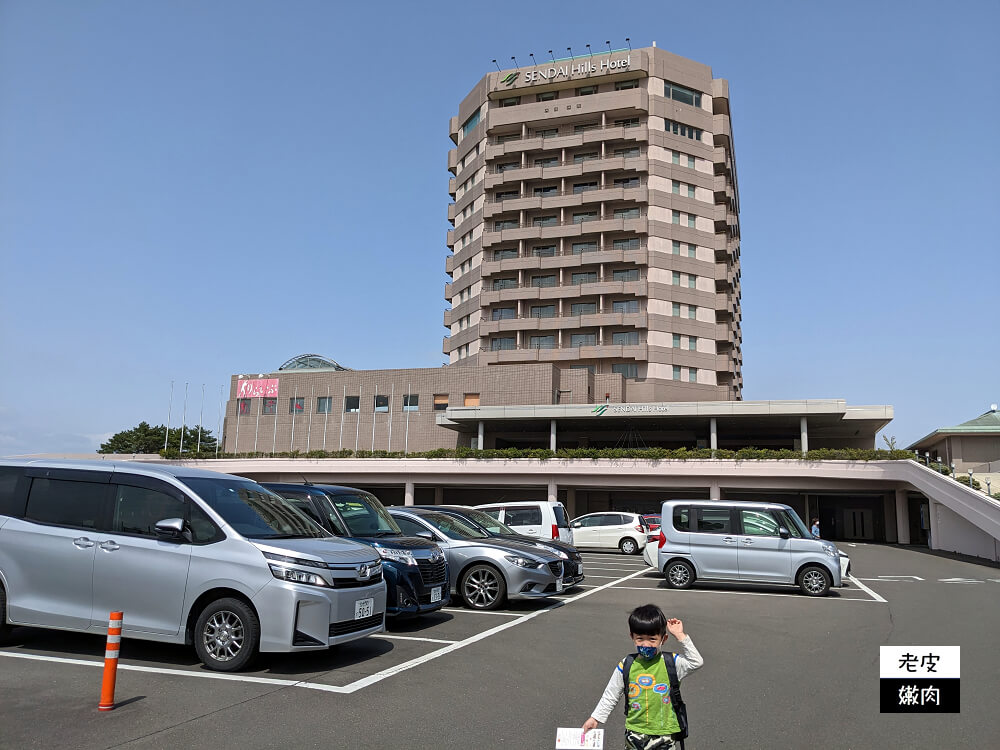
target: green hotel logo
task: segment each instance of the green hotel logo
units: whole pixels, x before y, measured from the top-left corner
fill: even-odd
[[[596,407],[592,410],[592,414],[599,416],[603,415],[609,407],[607,404],[603,404]]]
[[[521,71],[517,71],[509,74],[500,82],[508,86],[512,86],[519,76]]]

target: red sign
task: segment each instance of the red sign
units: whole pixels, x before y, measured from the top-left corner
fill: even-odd
[[[279,379],[250,379],[252,380],[238,380],[237,395],[238,399],[261,397],[277,397],[279,388]]]

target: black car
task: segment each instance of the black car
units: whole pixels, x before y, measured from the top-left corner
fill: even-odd
[[[288,500],[331,533],[374,547],[382,559],[384,578],[387,586],[386,615],[390,617],[413,616],[438,610],[450,602],[449,572],[445,555],[437,544],[421,538],[404,536],[401,530],[376,497],[364,491],[344,486],[261,483],[267,488]]]
[[[582,557],[575,547],[559,540],[551,540],[519,534],[489,514],[477,509],[460,506],[437,505],[416,506],[460,517],[478,528],[495,537],[528,543],[553,551],[564,560],[563,584],[565,588],[576,585],[584,581]]]

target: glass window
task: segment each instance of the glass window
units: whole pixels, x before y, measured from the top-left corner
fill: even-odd
[[[698,340],[696,336],[688,336],[688,349],[693,351],[697,351],[697,342]]]
[[[327,414],[332,412],[332,397],[327,396],[325,397],[317,397],[317,402],[316,409],[317,413]]]
[[[187,520],[186,503],[180,499],[156,490],[123,485],[117,485],[111,532],[141,535],[148,537],[156,537],[155,524],[162,520],[178,518]]]
[[[688,319],[696,319],[697,315],[697,306],[692,305],[688,305]]]
[[[517,278],[499,278],[493,280],[492,290],[500,290],[513,288],[517,287]]]
[[[697,383],[697,372],[698,372],[697,368],[689,368],[688,373],[688,381]]]
[[[589,131],[594,130],[600,128],[599,123],[593,122],[595,123],[578,124],[574,126],[574,133],[580,133]]]
[[[555,317],[555,305],[546,305],[542,306],[532,306],[530,309],[530,317],[535,318],[550,318]]]
[[[291,397],[289,400],[289,414],[300,414],[304,413],[304,397]]]
[[[802,538],[807,532],[797,514],[791,514],[787,511],[783,510],[779,510],[777,514],[780,521],[789,531],[791,537]]]
[[[681,282],[680,279],[680,272],[676,271],[672,271],[672,284],[679,286]]]
[[[535,100],[539,102],[556,100],[558,97],[558,92],[556,91],[538,93]]]
[[[468,135],[469,131],[476,127],[480,121],[480,111],[478,110],[470,116],[462,125],[463,136]]]
[[[537,275],[532,277],[531,284],[534,287],[553,287],[557,285],[557,275]]]
[[[592,374],[596,374],[596,365],[571,365],[570,368],[572,370],[586,370]]]
[[[25,512],[25,518],[32,521],[74,528],[97,529],[103,518],[109,485],[104,483],[62,480],[36,477],[32,479]]]
[[[680,224],[681,213],[676,210],[672,210],[672,224]]]
[[[674,240],[672,243],[672,253],[676,255],[680,255],[680,250],[681,242]]]
[[[681,182],[674,180],[672,182],[672,194],[680,194],[681,190]]]
[[[553,349],[556,345],[555,336],[550,335],[548,336],[530,336],[530,349]]]
[[[597,272],[574,272],[571,276],[571,282],[573,285],[577,285],[597,282],[598,278]]]
[[[437,411],[442,411],[448,409],[449,398],[448,394],[434,394],[433,398],[434,410]]]
[[[696,219],[695,215],[689,213],[687,216],[687,226],[690,228],[696,228]]]
[[[624,364],[626,363],[612,364],[612,373],[619,374],[628,379],[634,379],[638,378],[638,366],[632,363]]]
[[[618,332],[612,334],[612,345],[639,345],[639,334],[636,330],[630,332]]]
[[[681,155],[678,151],[673,151],[672,154],[672,163],[678,165],[681,163],[680,160]]]
[[[344,413],[358,413],[360,410],[360,396],[344,396]]]
[[[493,321],[512,319],[514,319],[516,315],[516,309],[512,307],[506,307],[504,308],[493,308],[491,317]]]
[[[681,379],[681,367],[675,364],[672,369],[672,376],[673,380],[678,381]]]
[[[598,181],[590,181],[592,182],[576,183],[573,184],[573,193],[577,194],[598,189],[599,185]]]
[[[688,168],[695,168],[695,157],[691,155],[687,155],[687,164]]]
[[[495,231],[501,231],[507,229],[517,228],[519,223],[517,219],[507,219],[503,220],[495,221],[494,228]]]
[[[701,107],[701,93],[677,85],[666,81],[665,86],[665,96],[673,100],[698,107]]]
[[[403,397],[403,404],[402,411],[419,411],[419,394],[405,394]]]
[[[571,306],[571,315],[575,316],[591,314],[596,314],[597,310],[597,305],[593,302],[585,302],[581,303],[573,303]]]
[[[324,501],[320,504],[334,507],[351,535],[361,537],[384,536],[394,536],[403,532],[378,499],[366,493],[348,494],[323,495]]]
[[[506,259],[518,258],[518,253],[517,249],[501,249],[494,251],[494,260],[498,261]]]
[[[690,508],[685,506],[675,506],[673,513],[673,525],[676,530],[681,531],[689,531],[691,515]]]
[[[373,403],[375,413],[376,412],[389,412],[389,400],[387,395],[375,395]]]
[[[640,182],[638,177],[629,177],[627,178],[616,178],[613,182],[614,186],[620,188],[634,188],[639,186]]]
[[[599,158],[599,152],[588,152],[574,155],[573,159],[573,163],[581,163],[590,160],[594,160]]]
[[[697,518],[696,531],[703,533],[709,533],[728,534],[732,533],[730,514],[730,509],[726,507],[715,508],[705,507],[698,508]]]
[[[576,242],[572,244],[572,251],[574,255],[598,251],[598,246],[597,242]]]
[[[695,198],[695,186],[689,184],[688,186],[687,184],[687,196],[690,198]]]
[[[540,508],[534,507],[519,507],[513,508],[509,507],[505,509],[504,523],[509,526],[522,526],[541,525],[542,521],[542,516]]]
[[[672,316],[680,316],[681,313],[680,308],[680,303],[676,302],[672,302]]]
[[[509,97],[507,98],[501,99],[500,103],[501,107],[515,106],[520,104],[520,97]]]
[[[688,252],[688,257],[692,257],[692,258],[696,257],[697,246],[693,244],[687,244]]]
[[[262,414],[267,415],[276,415],[277,411],[277,398],[264,398],[262,401]]]
[[[504,173],[504,172],[520,168],[520,162],[511,161],[511,162],[500,163],[496,165],[496,173]]]
[[[614,121],[614,126],[627,128],[634,127],[638,127],[640,124],[640,119],[637,117],[634,118],[620,119]]]
[[[535,167],[541,167],[554,166],[559,163],[559,158],[555,156],[550,157],[543,157],[535,159],[533,163]]]
[[[634,79],[633,80],[621,81],[615,81],[615,90],[625,90],[637,88],[639,87],[639,81]]]
[[[620,270],[613,270],[612,277],[614,281],[635,281],[639,280],[639,273],[638,269],[624,269]]]
[[[331,536],[307,515],[283,498],[249,480],[237,478],[223,479],[179,476],[180,480],[190,488],[240,534],[251,539],[286,538],[318,538]]]
[[[556,246],[552,245],[545,246],[538,246],[534,247],[532,252],[535,257],[551,257],[555,255],[556,251]]]
[[[595,84],[591,86],[585,86],[577,88],[576,91],[577,96],[593,95],[597,93],[598,88]]]
[[[750,536],[770,536],[775,537],[779,536],[779,525],[771,513],[766,511],[748,510],[741,510],[740,513],[743,529],[743,534]]]
[[[470,523],[460,518],[442,513],[432,513],[421,513],[421,519],[448,537],[454,539],[476,539],[487,538],[488,534]]]
[[[613,241],[613,250],[636,250],[640,248],[640,243],[638,238],[627,238],[625,239],[617,239]]]
[[[575,225],[589,221],[593,221],[598,219],[598,211],[587,211],[585,212],[579,212],[573,213],[572,220]]]
[[[627,158],[635,158],[640,156],[640,148],[636,147],[625,148],[615,149],[613,152],[613,156]]]
[[[692,289],[696,288],[697,277],[691,274],[687,274],[687,286]]]
[[[639,313],[639,304],[638,300],[623,300],[621,301],[614,301],[612,304],[612,311],[616,313]]]
[[[491,351],[497,351],[512,350],[516,349],[516,339],[512,337],[499,337],[491,339]]]
[[[426,528],[417,522],[405,517],[399,516],[393,516],[393,520],[400,529],[403,534],[407,536],[416,536],[420,534],[427,534],[432,533]]]
[[[676,333],[672,335],[672,348],[681,348],[681,335]]]
[[[550,216],[546,216],[534,217],[532,221],[532,226],[539,227],[556,226],[558,223],[558,218],[555,214]]]
[[[625,219],[640,218],[640,210],[637,206],[632,208],[625,208],[615,209],[613,213],[614,218]]]
[[[534,135],[538,137],[544,138],[555,137],[558,135],[558,128],[547,128],[545,129],[541,129],[534,131]],[[554,95],[550,98],[556,98]],[[556,92],[552,92],[553,94]]]
[[[558,186],[542,186],[540,187],[535,187],[533,190],[533,196],[552,196],[558,194]]]
[[[570,346],[574,348],[585,346],[595,346],[597,342],[597,338],[596,334],[590,333],[582,333],[580,334],[571,334],[570,341]]]
[[[237,399],[237,407],[238,415],[241,416],[249,415],[251,412],[251,399]]]

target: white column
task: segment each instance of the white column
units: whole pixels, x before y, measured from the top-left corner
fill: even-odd
[[[710,446],[711,450],[715,451],[718,447],[717,430],[717,420],[713,416],[710,420]]]
[[[406,482],[404,490],[404,505],[409,506],[414,505],[414,500],[415,486],[413,482]]]
[[[718,482],[711,483],[709,488],[710,494],[710,500],[715,501],[721,501],[721,488]]]
[[[547,487],[547,491],[548,501],[553,502],[558,502],[558,489],[557,485],[555,481],[549,481]]]
[[[809,450],[808,443],[807,418],[804,416],[800,418],[800,430],[801,450],[803,455]]]
[[[928,510],[930,517],[930,530],[929,549],[939,549],[940,541],[938,535],[938,503],[932,499],[928,499]]]
[[[479,450],[483,450],[484,448],[485,423],[481,420],[478,424],[478,439],[477,446]]]
[[[556,420],[551,418],[550,423],[550,450],[555,451],[556,449]]]
[[[443,487],[438,486],[434,488],[434,504],[439,505],[443,504]]]
[[[906,489],[895,489],[897,537],[899,544],[911,544],[910,534],[908,495]]]
[[[566,505],[569,516],[571,519],[577,515],[576,504],[576,488],[567,488],[567,501]]]

